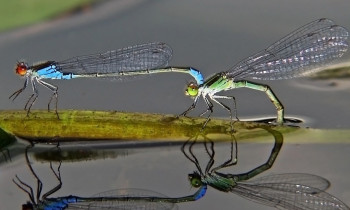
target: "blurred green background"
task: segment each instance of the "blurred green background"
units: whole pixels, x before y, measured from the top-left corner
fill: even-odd
[[[27,25],[40,22],[47,19],[57,18],[59,17],[86,9],[88,9],[91,4],[99,1],[97,0],[10,0],[12,1],[4,0],[0,0],[0,31],[8,30]]]

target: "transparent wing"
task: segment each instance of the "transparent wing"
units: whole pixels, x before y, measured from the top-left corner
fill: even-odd
[[[227,73],[228,76],[237,80],[239,79],[246,78],[266,80],[271,80],[286,79],[303,76],[310,73],[322,70],[325,66],[343,55],[347,51],[348,47],[347,38],[348,40],[349,33],[345,28],[335,25],[330,19],[319,19],[308,24],[296,30],[270,46],[266,49],[261,51],[256,54],[241,61],[230,69]]]
[[[279,209],[296,209],[300,210],[311,209],[328,210],[333,209],[349,209],[349,207],[337,198],[319,189],[314,188],[307,186],[298,184],[280,183],[267,183],[259,184],[243,183],[239,183],[231,192],[255,202],[261,203],[265,205],[275,207]]]
[[[326,179],[322,177],[315,175],[311,174],[299,173],[288,173],[284,174],[274,174],[254,179],[254,180],[247,181],[251,184],[262,184],[267,183],[272,184],[283,183],[287,183],[291,184],[308,186],[314,188],[321,190],[325,190],[329,188],[330,184],[330,182]]]
[[[116,189],[118,190],[113,190],[100,193],[93,196],[89,199],[98,198],[126,198],[124,201],[119,199],[111,200],[105,200],[101,199],[98,201],[89,201],[69,204],[68,208],[66,208],[70,210],[75,209],[84,209],[97,210],[102,209],[100,210],[107,209],[123,209],[128,210],[139,209],[150,210],[163,209],[161,210],[177,209],[177,205],[173,203],[159,202],[154,202],[144,201],[141,199],[137,201],[133,200],[128,200],[127,197],[133,197],[133,198],[137,197],[141,198],[142,197],[166,197],[166,196],[156,192],[148,190],[140,189]]]
[[[164,43],[158,42],[138,45],[102,53],[74,57],[57,63],[56,64],[59,70],[63,73],[89,74],[94,73],[115,73],[123,71],[132,71],[152,69],[163,67],[167,66],[170,59],[172,55],[172,50],[169,46]]]

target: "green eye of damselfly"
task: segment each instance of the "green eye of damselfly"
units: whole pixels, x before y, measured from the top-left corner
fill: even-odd
[[[191,186],[197,188],[201,186],[202,184],[201,180],[196,178],[194,179],[192,179],[191,182]]]
[[[191,96],[197,96],[198,94],[198,85],[192,82],[190,83],[189,83],[186,89],[186,90],[185,94]]]
[[[197,188],[203,185],[202,184],[202,183],[200,175],[196,173],[192,173],[194,174],[189,174],[188,176],[191,186]]]

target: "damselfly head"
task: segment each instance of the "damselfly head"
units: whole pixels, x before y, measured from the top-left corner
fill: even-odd
[[[22,62],[18,62],[15,68],[16,74],[20,75],[21,76],[27,75],[26,74],[28,69],[28,65],[26,63]]]
[[[196,172],[193,173],[188,175],[188,178],[192,187],[197,188],[203,185],[202,184],[202,183],[200,174]]]
[[[190,82],[187,86],[185,91],[185,95],[187,95],[193,97],[197,96],[198,94],[198,90],[199,88],[197,84],[193,82]]]

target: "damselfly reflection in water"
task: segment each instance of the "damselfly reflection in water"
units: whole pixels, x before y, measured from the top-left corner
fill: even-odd
[[[273,80],[289,79],[304,76],[308,74],[322,70],[327,65],[339,58],[347,51],[348,47],[347,39],[350,33],[344,28],[337,25],[331,20],[323,18],[312,22],[301,27],[265,49],[241,61],[228,70],[223,72],[217,73],[205,80],[203,84],[193,82],[189,84],[186,90],[186,94],[194,98],[194,103],[181,115],[185,115],[195,108],[200,97],[205,101],[207,108],[201,115],[209,112],[207,119],[202,128],[204,128],[208,122],[213,111],[213,103],[216,103],[228,111],[232,120],[233,115],[230,107],[219,101],[221,99],[228,99],[233,101],[234,105],[234,111],[236,112],[235,98],[233,96],[221,95],[216,95],[220,92],[243,87],[265,92],[268,97],[277,109],[277,123],[281,125],[284,121],[284,107],[278,98],[274,93],[269,86],[249,81],[246,79]]]
[[[199,85],[203,83],[203,75],[197,70],[190,67],[167,67],[168,63],[172,56],[172,49],[166,44],[160,42],[150,43],[128,47],[116,50],[108,51],[104,53],[99,53],[88,55],[78,56],[62,61],[46,61],[30,66],[24,62],[18,62],[15,69],[15,73],[26,79],[23,87],[12,94],[9,98],[16,99],[18,95],[22,93],[30,83],[33,89],[33,93],[28,100],[24,109],[27,110],[27,115],[29,115],[32,106],[39,95],[37,83],[49,89],[53,93],[48,105],[48,110],[50,110],[50,105],[53,99],[55,99],[55,111],[58,118],[57,106],[58,98],[58,87],[44,81],[49,79],[60,80],[68,80],[78,78],[112,78],[122,80],[129,79],[136,76],[170,72],[186,73],[192,75]]]
[[[37,183],[37,189],[35,194],[32,187],[23,181],[16,175],[16,178],[12,180],[19,188],[28,194],[30,201],[23,205],[23,209],[52,210],[81,209],[176,209],[177,207],[175,203],[187,202],[197,200],[205,195],[207,187],[204,185],[199,188],[195,194],[187,196],[175,198],[169,198],[159,193],[148,190],[138,189],[122,189],[103,192],[91,197],[84,197],[71,195],[60,197],[52,197],[50,196],[62,188],[61,172],[60,174],[61,161],[60,161],[57,171],[55,171],[50,161],[50,168],[54,175],[58,179],[58,184],[53,188],[41,196],[43,184],[31,165],[28,156],[28,150],[33,147],[31,145],[26,148],[25,153],[26,162]]]
[[[188,176],[193,187],[200,187],[209,185],[215,189],[226,193],[231,192],[255,202],[278,208],[289,209],[349,209],[349,207],[337,198],[325,192],[330,185],[329,181],[319,176],[309,174],[297,173],[291,173],[270,175],[258,178],[252,179],[272,167],[281,149],[283,142],[283,137],[281,133],[266,126],[258,126],[271,134],[274,138],[274,145],[267,161],[263,164],[245,173],[237,174],[233,174],[220,172],[220,169],[226,168],[237,164],[237,143],[233,136],[233,140],[231,143],[231,151],[230,158],[219,166],[213,168],[215,155],[214,144],[209,138],[203,143],[209,159],[204,171],[202,170],[199,162],[194,153],[193,148],[197,140],[187,142],[183,145],[182,150],[183,154],[196,166],[197,170]]]
[[[283,143],[283,137],[281,133],[266,126],[261,126],[257,127],[251,127],[252,131],[256,131],[266,130],[268,134],[273,136],[274,141],[274,145],[267,161],[263,164],[245,173],[236,174],[226,173],[221,169],[231,170],[237,163],[238,158],[237,149],[237,143],[232,135],[230,146],[226,148],[230,150],[230,156],[228,160],[218,166],[214,165],[215,161],[219,153],[215,154],[214,144],[208,137],[204,143],[205,148],[204,155],[209,155],[209,160],[206,164],[203,171],[195,154],[195,145],[200,145],[196,141],[188,140],[182,147],[182,151],[186,158],[196,165],[197,171],[188,175],[191,186],[199,189],[194,194],[187,196],[175,198],[167,198],[149,191],[145,191],[147,195],[143,197],[134,194],[134,191],[127,190],[127,199],[120,194],[120,191],[114,190],[110,194],[104,193],[86,198],[79,196],[74,196],[52,197],[53,194],[58,191],[62,185],[60,171],[54,172],[56,177],[61,184],[41,196],[42,182],[36,177],[38,189],[36,194],[33,193],[33,189],[27,184],[16,178],[17,185],[29,195],[30,199],[29,204],[38,209],[55,205],[62,205],[56,209],[73,208],[92,208],[91,203],[99,209],[106,204],[110,209],[123,207],[128,205],[135,206],[141,203],[161,203],[164,205],[175,203],[194,201],[204,197],[207,189],[208,185],[221,192],[232,192],[256,202],[279,208],[294,209],[349,209],[346,205],[336,198],[328,193],[324,192],[329,186],[329,182],[325,179],[316,175],[294,173],[286,174],[269,175],[261,178],[254,178],[269,169],[274,163],[278,155]],[[32,167],[27,159],[28,165],[34,175]],[[160,204],[151,204],[161,208]],[[101,200],[107,198],[113,201]],[[198,134],[205,135],[205,131]],[[323,203],[323,206],[316,205]],[[314,204],[308,203],[309,202],[314,202]]]

